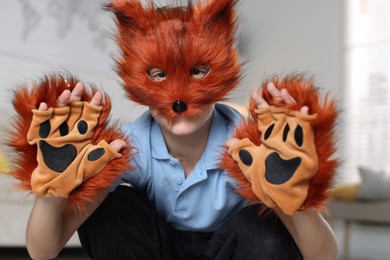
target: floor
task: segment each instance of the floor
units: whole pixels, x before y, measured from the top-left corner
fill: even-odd
[[[27,260],[31,258],[28,255],[27,250],[23,248],[0,248],[0,259],[3,260]],[[65,248],[56,259],[61,260],[87,260],[89,259],[82,249],[78,248]],[[374,259],[368,259],[364,258],[354,257],[347,259],[340,257],[340,260],[376,260]]]
[[[26,249],[24,248],[0,248],[0,259],[3,260],[26,260],[31,259],[28,254]],[[61,260],[87,260],[89,259],[82,249],[78,248],[65,248],[56,259]]]

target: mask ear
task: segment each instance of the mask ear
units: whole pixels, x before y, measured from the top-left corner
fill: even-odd
[[[124,32],[129,33],[136,31],[142,31],[147,20],[146,12],[140,0],[113,0],[113,1],[105,5],[104,9],[109,11],[113,13],[116,17],[117,27],[118,25],[118,30],[120,34]]]
[[[233,38],[236,28],[237,22],[236,11],[236,7],[238,0],[210,0],[209,2],[199,8],[199,20],[202,21],[206,29],[213,30],[213,31],[217,30],[218,32],[223,33],[225,37]]]

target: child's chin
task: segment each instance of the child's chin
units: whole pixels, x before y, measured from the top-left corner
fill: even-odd
[[[199,129],[200,125],[196,122],[180,121],[181,122],[176,122],[170,125],[169,127],[169,131],[173,134],[179,136],[183,136],[190,135],[197,131]]]

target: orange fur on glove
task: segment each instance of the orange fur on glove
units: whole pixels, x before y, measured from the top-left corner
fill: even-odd
[[[272,99],[264,84],[263,89],[263,97],[270,106],[263,109],[256,109],[254,103],[250,103],[250,117],[236,130],[234,137],[241,139],[232,145],[222,159],[221,167],[227,169],[239,182],[238,192],[252,202],[262,202],[271,209],[277,207],[290,216],[297,211],[309,208],[322,209],[328,196],[326,192],[332,184],[333,178],[337,164],[336,160],[329,158],[335,153],[333,132],[337,113],[335,103],[326,99],[322,105],[318,92],[313,86],[311,81],[299,76],[291,76],[282,79],[274,78],[273,82],[278,89],[286,88],[297,103],[291,106],[280,106],[280,101]],[[308,106],[311,115],[304,114],[297,111],[303,106]]]
[[[103,106],[96,106],[88,103],[97,90],[93,87],[91,92],[85,91],[80,102],[74,102],[64,107],[55,107],[58,96],[66,89],[72,90],[78,81],[70,76],[58,75],[51,75],[45,77],[41,82],[33,84],[30,88],[26,86],[22,86],[16,91],[13,103],[18,116],[14,124],[14,128],[10,133],[11,139],[8,144],[15,149],[18,156],[11,174],[21,181],[19,188],[29,190],[38,195],[57,196],[68,198],[68,205],[72,208],[80,211],[84,209],[86,203],[93,200],[99,193],[110,188],[125,170],[131,169],[129,162],[131,154],[131,147],[127,146],[118,153],[113,150],[108,143],[116,139],[126,140],[125,136],[113,127],[108,127],[108,120],[111,107],[110,99],[106,96]],[[49,108],[45,111],[40,111],[36,109],[41,102],[46,102]]]

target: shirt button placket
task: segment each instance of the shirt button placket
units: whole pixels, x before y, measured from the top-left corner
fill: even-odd
[[[176,164],[175,160],[172,158],[169,160],[169,162],[171,166],[175,166]]]
[[[176,180],[176,184],[179,185],[181,185],[183,183],[183,179],[181,178],[177,178]]]

